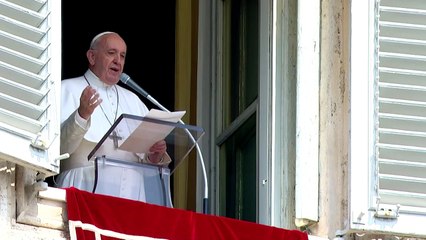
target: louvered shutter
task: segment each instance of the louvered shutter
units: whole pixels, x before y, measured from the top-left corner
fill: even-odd
[[[426,0],[383,0],[378,2],[378,20],[376,26],[379,31],[376,39],[378,55],[376,78],[378,84],[376,98],[378,105],[376,109],[376,146],[377,174],[375,190],[381,204],[400,205],[400,212],[426,212]]]
[[[59,154],[59,101],[61,72],[60,15],[60,0],[0,0],[0,137],[1,141],[0,148],[0,159],[17,163],[34,169],[47,176],[58,173],[59,169],[56,160]]]

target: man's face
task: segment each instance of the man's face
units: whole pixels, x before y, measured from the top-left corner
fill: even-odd
[[[112,85],[117,83],[122,72],[124,67],[127,47],[123,39],[115,34],[108,34],[101,38],[99,43],[95,49],[88,51],[91,51],[89,58],[89,61],[92,67],[92,71],[105,83],[109,85]]]

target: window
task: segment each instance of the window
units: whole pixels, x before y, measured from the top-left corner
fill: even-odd
[[[219,215],[255,222],[257,221],[257,190],[253,189],[257,181],[257,173],[256,169],[257,161],[257,112],[259,77],[258,55],[259,51],[259,11],[258,0],[229,0],[224,2],[223,15],[223,34],[222,43],[223,49],[222,70],[222,81],[220,86],[221,96],[219,100],[222,111],[220,123],[218,127],[219,135],[216,140],[219,149],[219,204],[220,208]]]
[[[59,172],[59,164],[56,160],[59,155],[59,121],[57,105],[59,101],[61,72],[61,41],[60,37],[61,11],[60,1],[37,1],[33,0],[27,1],[12,0],[0,2],[0,139],[7,139],[6,144],[0,144],[0,158],[38,171],[42,177],[50,176]]]
[[[356,230],[367,230],[401,234],[426,234],[424,227],[426,223],[426,94],[426,67],[425,63],[426,49],[426,2],[414,0],[406,1],[382,0],[376,1],[352,2],[351,79],[351,182],[356,184],[351,184],[351,227]],[[369,51],[359,51],[364,48]]]

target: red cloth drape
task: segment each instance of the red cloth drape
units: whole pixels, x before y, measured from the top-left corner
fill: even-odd
[[[159,239],[182,240],[196,240],[200,239],[207,240],[211,239],[218,240],[247,240],[251,239],[262,240],[270,239],[295,240],[308,240],[307,234],[297,230],[289,230],[233,219],[160,206],[147,203],[92,193],[72,188],[66,188],[66,197],[71,239],[84,240],[95,239],[95,234],[98,234],[102,240],[121,239]]]

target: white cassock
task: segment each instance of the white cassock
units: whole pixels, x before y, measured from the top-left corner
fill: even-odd
[[[89,69],[84,75],[79,77],[61,81],[61,154],[67,153],[71,154],[69,158],[61,161],[60,169],[61,173],[55,177],[55,183],[57,187],[75,187],[79,189],[92,192],[95,181],[95,174],[94,161],[88,161],[88,155],[90,153],[119,116],[124,113],[139,116],[145,116],[149,111],[145,105],[136,94],[118,85],[112,86],[107,85],[101,81]],[[99,175],[95,192],[135,200],[146,201],[143,173],[135,167],[126,167],[104,164],[99,170]],[[80,102],[80,97],[82,92],[89,84],[97,90],[102,100],[101,106],[97,107],[89,120],[87,121],[81,118],[77,112]],[[130,162],[145,162],[143,156],[129,152],[121,151],[117,151],[114,146],[112,139],[107,139],[102,146],[96,153],[96,157],[105,155],[109,158],[122,160]],[[162,164],[166,165],[171,161],[170,157],[166,154]],[[120,136],[120,131],[127,131],[124,129],[117,129]]]

